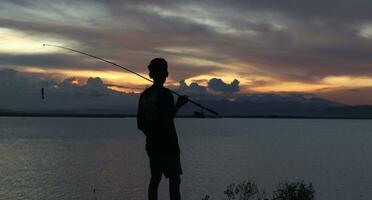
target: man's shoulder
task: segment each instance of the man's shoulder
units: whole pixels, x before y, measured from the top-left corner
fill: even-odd
[[[171,94],[172,94],[172,91],[169,89],[165,87],[163,87],[164,91],[164,93]]]
[[[141,96],[145,96],[153,92],[153,89],[150,87],[146,88],[141,94]]]
[[[145,89],[141,94],[142,95],[144,95],[152,93],[156,92],[155,93],[165,94],[169,95],[167,94],[172,94],[171,90],[165,87],[156,88],[154,87],[149,87]]]

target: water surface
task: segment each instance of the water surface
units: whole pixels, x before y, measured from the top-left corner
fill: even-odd
[[[270,193],[281,181],[302,179],[313,184],[316,190],[316,199],[323,200],[355,199],[362,200],[372,199],[372,163],[371,159],[372,149],[372,123],[368,120],[279,119],[177,119],[176,122],[181,149],[181,157],[184,171],[181,187],[183,199],[199,199],[207,193],[214,199],[222,199],[224,190],[228,184],[245,180],[253,180]],[[150,175],[147,156],[144,150],[144,136],[137,130],[135,118],[11,118],[1,117],[0,125],[0,199],[145,199],[148,180]],[[167,180],[163,179],[160,188],[161,199],[168,199]],[[92,193],[95,188],[96,194]]]

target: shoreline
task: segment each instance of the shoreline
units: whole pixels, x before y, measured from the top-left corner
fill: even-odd
[[[57,117],[64,118],[134,118],[137,116],[133,114],[68,114],[60,113],[62,114],[41,113],[0,113],[0,117],[52,117],[59,118]],[[242,118],[275,119],[339,119],[362,120],[371,120],[372,116],[370,117],[358,117],[336,116],[302,116],[280,115],[246,115],[248,116],[242,115],[222,115],[220,116],[205,116],[204,118],[212,119],[227,118]],[[180,116],[176,116],[176,118],[198,118],[202,119],[202,118],[189,115],[182,115]]]

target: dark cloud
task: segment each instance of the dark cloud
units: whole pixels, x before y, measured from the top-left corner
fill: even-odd
[[[183,93],[184,94],[195,96],[206,95],[207,91],[207,88],[203,86],[199,85],[199,84],[194,82],[189,85],[186,84],[184,80],[181,80],[179,83],[179,91]]]
[[[18,54],[0,53],[0,63],[4,66],[10,65],[27,66],[51,67],[55,67],[57,68],[61,67],[68,68],[74,67],[77,63],[82,64],[78,66],[84,66],[83,62],[81,62],[74,56],[63,54]]]
[[[31,86],[33,85],[38,81],[31,78],[32,77],[23,76],[22,74],[15,70],[11,69],[3,69],[5,70],[0,70],[0,82],[1,80],[0,89],[0,93],[4,95],[4,96],[11,95],[15,95],[15,97],[20,94],[27,93],[35,88]]]
[[[280,13],[284,13],[298,17],[308,18],[323,19],[351,21],[355,21],[372,19],[372,15],[370,11],[372,7],[372,3],[370,1],[360,0],[353,1],[343,0],[328,0],[326,1],[318,0],[302,2],[290,0],[279,1],[271,0],[266,0],[262,1],[258,0],[251,0],[249,1],[241,1],[247,6],[251,6],[254,8],[262,10],[267,10]]]
[[[230,93],[238,92],[239,90],[239,84],[240,82],[236,79],[233,80],[230,84],[226,83],[221,79],[217,78],[213,78],[209,80],[208,84],[208,88],[212,90],[217,92]]]
[[[177,91],[183,94],[185,94],[194,98],[202,99],[206,98],[207,99],[211,99],[215,98],[220,99],[224,99],[239,96],[239,82],[236,78],[230,83],[225,83],[222,79],[218,78],[213,78],[207,81],[207,86],[200,85],[196,82],[192,82],[188,86],[183,79],[179,83],[179,87]]]
[[[102,80],[98,77],[94,77],[96,78],[88,78],[87,83],[86,81],[86,85],[87,87],[98,88],[105,88],[105,85],[104,85]]]

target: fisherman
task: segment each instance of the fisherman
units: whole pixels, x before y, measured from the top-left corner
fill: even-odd
[[[180,150],[178,142],[177,135],[174,123],[174,118],[179,108],[188,102],[188,97],[182,95],[178,97],[176,104],[174,104],[174,100],[171,91],[163,86],[168,75],[168,66],[166,60],[162,58],[154,58],[148,66],[150,79],[153,79],[153,85],[145,90],[141,95],[139,100],[137,120],[138,128],[146,135],[146,150],[149,157],[151,174],[151,177],[148,189],[148,196],[149,200],[157,200],[158,187],[163,173],[166,178],[169,178],[169,184],[170,200],[180,200],[180,193],[179,189],[181,180],[180,177],[182,170],[180,160]]]

